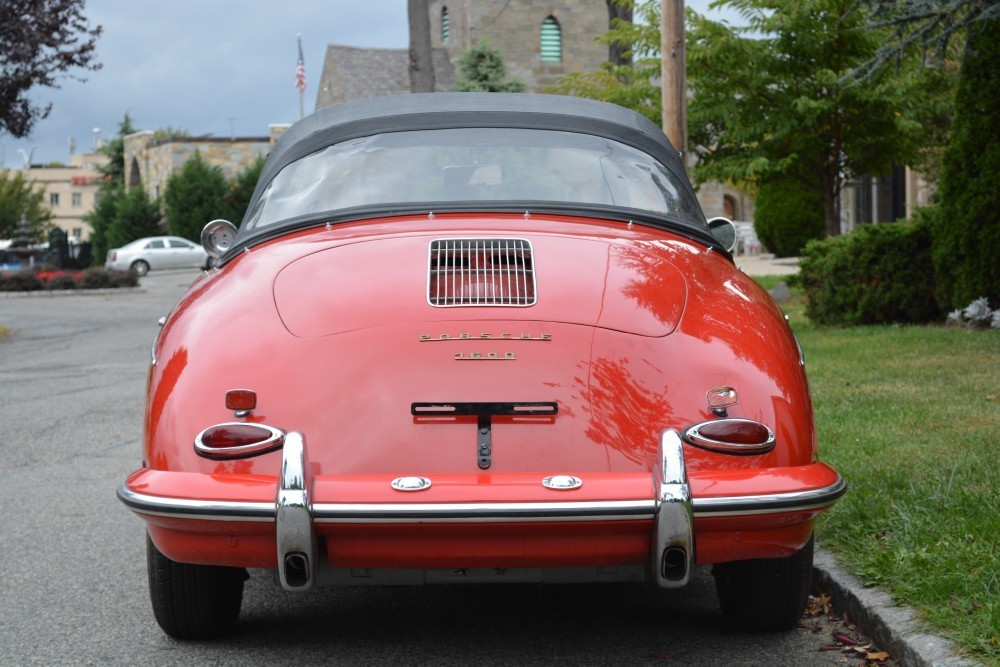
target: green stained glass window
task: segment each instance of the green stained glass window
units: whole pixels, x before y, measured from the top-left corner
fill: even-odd
[[[544,21],[541,28],[541,62],[562,62],[562,42],[561,29],[557,20],[552,16],[548,16]]]

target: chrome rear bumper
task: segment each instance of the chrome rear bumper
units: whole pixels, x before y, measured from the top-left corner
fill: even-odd
[[[307,447],[302,434],[291,432],[286,434],[278,486],[272,502],[256,492],[252,500],[211,500],[177,497],[168,490],[160,496],[138,491],[157,490],[157,479],[172,475],[206,476],[158,471],[136,471],[118,490],[118,498],[133,511],[153,521],[188,520],[203,524],[199,531],[204,532],[208,522],[244,522],[275,525],[279,579],[286,590],[306,590],[314,584],[318,572],[317,524],[476,524],[503,523],[652,521],[652,527],[646,579],[663,588],[683,587],[690,579],[695,559],[694,520],[806,512],[829,506],[846,491],[846,482],[829,467],[821,486],[809,488],[798,482],[783,487],[805,489],[763,494],[694,497],[685,464],[683,446],[678,433],[672,429],[662,432],[651,495],[624,500],[595,500],[528,502],[394,502],[320,502],[313,495],[316,479],[309,474]],[[219,487],[203,497],[224,498],[227,490]],[[185,488],[186,484],[174,484],[169,489]],[[217,484],[209,479],[201,480],[207,484]]]

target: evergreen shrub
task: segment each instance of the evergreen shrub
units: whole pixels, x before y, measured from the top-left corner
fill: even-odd
[[[45,286],[49,291],[62,290],[74,290],[79,288],[80,284],[72,275],[65,273],[59,273],[46,282]]]
[[[799,279],[807,297],[806,315],[815,323],[826,325],[846,325],[900,323],[922,323],[941,319],[942,313],[935,298],[935,286],[931,255],[931,226],[925,213],[916,215],[913,222],[902,221],[857,227],[851,234],[808,243],[804,249]]]
[[[811,240],[824,238],[825,233],[823,200],[820,192],[813,190],[796,180],[790,179],[771,179],[760,184],[755,199],[754,227],[758,237],[764,246],[778,257],[793,257],[801,255],[804,247]]]
[[[973,24],[961,69],[955,101],[955,113],[951,141],[943,157],[938,198],[941,203],[941,213],[934,226],[934,261],[938,284],[938,298],[944,310],[964,307],[974,299],[985,296],[991,303],[1000,304],[1000,132],[1000,66],[1000,19]]]
[[[86,269],[82,272],[82,277],[81,286],[85,289],[103,289],[112,287],[111,278],[108,271],[102,268],[93,267]]]

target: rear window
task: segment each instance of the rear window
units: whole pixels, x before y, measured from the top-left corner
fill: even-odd
[[[694,198],[672,173],[650,156],[630,146],[605,138],[569,132],[498,128],[476,128],[385,133],[346,141],[326,148],[290,164],[278,173],[262,194],[244,225],[246,229],[260,228],[299,216],[369,206],[453,202],[507,205],[523,202],[559,203],[574,206],[591,204],[641,209],[707,228],[701,210]]]

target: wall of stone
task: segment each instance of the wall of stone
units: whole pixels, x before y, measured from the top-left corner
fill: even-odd
[[[434,0],[429,4],[433,45],[447,48],[457,71],[461,54],[481,36],[502,52],[509,76],[521,78],[531,92],[540,92],[562,75],[572,72],[598,69],[608,56],[608,48],[594,40],[608,30],[609,19],[606,3],[592,0]],[[540,38],[542,22],[551,15],[559,22],[562,34],[563,60],[559,63],[542,63],[540,56]],[[448,7],[450,35],[448,42],[442,42],[441,13],[443,7]]]
[[[165,192],[167,179],[198,152],[209,165],[220,167],[227,180],[234,178],[252,164],[260,156],[266,155],[285,126],[269,127],[270,137],[235,138],[231,139],[186,137],[163,139],[155,139],[151,131],[139,132],[125,137],[126,187],[141,185],[152,198],[158,198]]]

